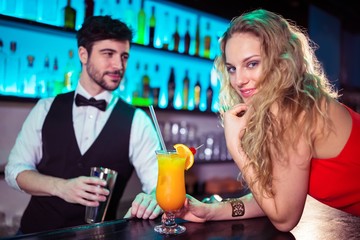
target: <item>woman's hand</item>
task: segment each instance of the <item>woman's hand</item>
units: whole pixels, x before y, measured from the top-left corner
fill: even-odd
[[[187,197],[184,204],[183,208],[179,211],[175,213],[175,216],[182,219],[193,222],[204,222],[208,220],[209,208],[208,208],[211,204],[204,203],[191,196],[187,194]]]
[[[248,123],[248,119],[250,115],[249,110],[250,109],[247,105],[243,104],[238,104],[233,107],[224,113],[224,130],[227,147],[230,154],[234,157],[239,154],[239,148],[241,148],[241,140],[245,132]]]

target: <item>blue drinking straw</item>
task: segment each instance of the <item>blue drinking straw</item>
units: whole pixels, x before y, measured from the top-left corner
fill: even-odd
[[[152,105],[149,106],[150,111],[154,124],[156,128],[157,133],[161,143],[162,149],[162,150],[167,151],[166,146],[163,139],[160,129],[157,119],[154,109]]]

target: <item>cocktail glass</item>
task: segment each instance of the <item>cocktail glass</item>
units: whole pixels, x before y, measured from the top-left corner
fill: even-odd
[[[178,155],[176,151],[167,150],[167,151],[162,150],[158,150],[156,153],[158,161],[158,178],[156,192],[156,198],[159,205],[164,211],[166,217],[163,218],[161,225],[155,226],[154,230],[161,234],[171,235],[178,234],[182,233],[186,231],[185,227],[176,223],[175,220],[175,212],[181,209],[185,201],[186,196],[185,183],[185,163],[186,157]]]

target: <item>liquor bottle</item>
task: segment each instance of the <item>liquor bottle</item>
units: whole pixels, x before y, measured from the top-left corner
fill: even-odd
[[[150,78],[147,71],[148,71],[148,64],[145,64],[144,67],[144,72],[142,76],[141,83],[142,81],[142,86],[141,97],[145,99],[148,99],[150,96]]]
[[[119,19],[126,20],[124,19],[126,6],[125,0],[115,0],[113,4],[113,11],[112,18],[117,19]],[[96,8],[96,5],[95,6]]]
[[[166,26],[165,28],[165,24],[168,24],[169,22],[169,14],[170,13],[166,12],[164,14],[164,22],[163,20],[164,27],[160,30],[162,30],[162,48],[166,50],[168,50],[169,46],[170,37],[169,34],[169,30]]]
[[[199,109],[200,102],[201,98],[201,89],[200,80],[200,76],[198,75],[197,81],[194,88],[194,105],[195,109]]]
[[[158,107],[159,103],[159,99],[161,86],[163,84],[161,84],[159,68],[159,64],[155,64],[154,71],[151,72],[151,76],[150,89],[151,93],[150,95],[152,103],[152,105]]]
[[[183,82],[183,107],[181,107],[185,110],[189,109],[188,108],[189,94],[189,84],[190,82],[188,74],[188,70],[185,71],[185,76]]]
[[[6,66],[6,54],[3,50],[3,42],[1,38],[0,41],[0,90],[1,92],[5,92],[6,78],[5,80],[6,74],[5,76]]]
[[[174,107],[174,103],[175,87],[175,71],[174,67],[171,67],[170,72],[169,78],[168,81],[168,101],[167,108],[172,108]]]
[[[204,38],[204,57],[206,58],[210,58],[211,44],[211,38],[210,33],[211,35],[210,26],[210,22],[207,22],[206,29],[206,34]]]
[[[36,73],[34,69],[34,63],[35,57],[31,55],[29,55],[26,57],[27,61],[27,65],[25,69],[22,74],[22,81],[20,82],[19,83],[18,93],[22,94],[27,95],[35,96],[36,88]]]
[[[93,16],[94,14],[94,1],[92,0],[85,0],[85,11],[84,20],[85,20],[89,17]]]
[[[25,19],[31,20],[33,21],[37,21],[38,19],[38,1],[36,0],[27,0],[22,2],[22,18]]]
[[[135,66],[134,68],[132,63],[130,66],[131,67],[128,67],[120,83],[119,88],[120,97],[122,97],[127,103],[132,104],[133,98],[133,90],[136,82],[134,80],[134,74],[137,75],[136,71],[135,70]]]
[[[6,2],[3,0],[1,0],[2,4],[5,4],[4,11],[5,14],[11,16],[16,17],[20,17],[18,16],[17,5],[17,1],[13,0],[7,0]]]
[[[138,14],[138,19],[137,36],[137,43],[140,44],[144,45],[145,44],[146,20],[146,14],[144,8],[144,0],[141,0],[141,3],[140,8]]]
[[[97,0],[95,6],[96,8],[95,15],[105,16],[106,15],[112,16],[113,14],[113,10],[112,1],[106,0]]]
[[[191,41],[190,28],[190,19],[187,19],[186,24],[187,28],[186,32],[184,36],[184,52],[185,54],[189,54]]]
[[[199,56],[200,54],[200,17],[198,17],[197,22],[196,28],[195,41],[195,56]]]
[[[64,8],[63,10],[64,14],[64,28],[72,30],[74,30],[76,25],[75,26],[76,20],[76,10],[72,7],[71,6],[71,0],[67,0],[67,4]]]
[[[63,92],[68,92],[74,90],[78,80],[78,72],[76,66],[76,62],[75,62],[73,50],[69,50],[68,55],[68,60],[65,67],[64,78],[64,87]]]
[[[44,61],[44,65],[37,75],[36,82],[36,96],[39,97],[44,97],[48,96],[47,87],[51,77],[50,65],[50,61],[48,56],[46,56]]]
[[[212,110],[213,102],[213,89],[210,81],[208,87],[206,90],[206,109],[207,111],[211,111]]]
[[[45,0],[40,0],[39,3],[39,21],[50,25],[59,26],[59,18],[58,18],[61,11],[60,12],[58,0],[51,1]]]
[[[139,99],[141,97],[142,93],[141,94],[142,86],[142,82],[140,78],[140,81],[135,81],[133,84],[133,89],[131,101],[132,105],[138,105]],[[136,73],[140,75],[140,62],[137,62],[136,65],[135,69],[135,73]]]
[[[159,90],[158,100],[158,104],[157,104],[159,108],[166,108],[168,103],[168,95],[167,82],[163,79],[163,75],[165,75],[160,71],[159,66],[159,64],[156,64],[155,67],[155,71],[153,75],[154,76],[153,79],[157,83],[156,85],[160,87]]]
[[[127,97],[126,92],[127,94],[127,90],[128,88],[126,86],[128,82],[127,75],[125,74],[121,80],[119,85],[117,89],[115,90],[119,95],[122,99],[126,101]]]
[[[179,30],[179,18],[180,17],[176,16],[175,21],[175,32],[174,32],[172,37],[173,43],[173,51],[178,52],[179,50],[180,36],[178,28]]]
[[[16,49],[17,51],[17,43],[11,40],[10,45],[10,52],[7,57],[6,62],[6,75],[5,79],[6,83],[5,86],[4,91],[8,93],[14,93],[18,92],[18,88],[20,88],[22,84],[19,76],[20,74],[20,59],[17,54]]]
[[[156,21],[155,10],[155,6],[152,6],[151,10],[151,14],[149,24],[149,44],[150,46],[154,46],[155,44],[155,33]]]
[[[62,74],[60,74],[59,69],[58,57],[57,59],[55,56],[52,72],[52,80],[48,83],[47,90],[49,96],[55,96],[58,94],[62,93],[64,86],[64,78]]]
[[[125,18],[125,22],[130,29],[134,29],[134,22],[136,21],[135,16],[134,9],[133,9],[134,7],[132,1],[133,0],[128,0],[128,5],[126,7],[125,14],[124,12]]]
[[[153,104],[156,108],[158,106],[160,89],[159,87],[153,87],[152,89],[151,87],[152,93],[152,106]]]

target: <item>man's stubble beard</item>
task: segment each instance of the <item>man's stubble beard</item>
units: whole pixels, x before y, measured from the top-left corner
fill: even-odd
[[[120,81],[114,86],[109,86],[104,79],[104,76],[109,72],[105,72],[102,74],[98,71],[96,69],[91,63],[88,63],[86,66],[86,70],[90,79],[99,86],[105,90],[109,91],[113,91],[117,89],[119,86],[122,80],[123,80],[124,72],[118,71],[120,77]]]

